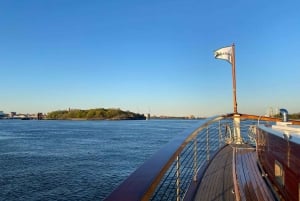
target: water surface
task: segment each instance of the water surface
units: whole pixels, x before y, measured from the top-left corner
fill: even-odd
[[[189,120],[161,120],[139,121],[40,121],[0,120],[0,200],[24,200],[28,201],[39,200],[103,200],[114,188],[137,168],[147,159],[169,141],[187,128],[197,123],[199,121]]]

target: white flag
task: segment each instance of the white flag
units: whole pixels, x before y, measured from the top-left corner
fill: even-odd
[[[232,63],[233,51],[233,50],[232,46],[227,46],[229,47],[226,47],[219,49],[215,51],[215,58],[218,59],[222,59],[226,60],[230,63]]]

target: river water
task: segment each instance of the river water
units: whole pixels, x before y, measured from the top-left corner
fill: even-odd
[[[102,200],[127,177],[147,159],[167,143],[186,129],[199,122],[195,120],[168,120],[128,121],[44,121],[0,120],[0,200],[7,200],[11,201],[18,200],[30,201],[37,200]]]

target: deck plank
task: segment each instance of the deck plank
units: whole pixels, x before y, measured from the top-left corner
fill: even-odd
[[[259,170],[257,166],[257,158],[256,153],[254,149],[249,149],[246,144],[243,149],[243,147],[234,148],[236,149],[235,161],[236,165],[236,178],[238,183],[241,200],[252,201],[270,201],[275,200],[271,191],[263,179]]]
[[[237,146],[227,146],[221,150],[211,162],[202,179],[195,197],[194,201],[232,201],[236,200],[235,194],[233,193],[234,185],[233,179],[237,179],[237,183],[239,191],[234,193],[239,193],[240,200],[244,201],[269,201],[276,200],[262,177],[257,165],[257,156],[255,150],[246,145],[239,145]],[[235,177],[233,174],[233,161],[235,165]],[[233,155],[233,150],[236,153]]]
[[[250,167],[254,173],[256,176],[257,174],[258,179],[256,179],[256,188],[257,192],[262,194],[262,197],[260,197],[264,200],[268,200],[269,201],[273,200],[273,195],[269,195],[272,194],[270,190],[267,186],[261,175],[261,173],[258,168],[257,165],[257,158],[256,153],[251,153],[249,156],[249,161],[251,161],[251,165]],[[261,187],[264,186],[264,188]],[[260,189],[260,191],[257,190]]]
[[[240,173],[244,175],[240,175],[244,177],[246,182],[245,183],[243,187],[245,189],[247,189],[248,193],[249,193],[247,197],[246,195],[246,200],[259,200],[256,195],[256,191],[254,189],[253,181],[254,182],[256,181],[251,179],[254,175],[251,172],[249,168],[247,155],[244,155],[239,157],[242,158],[242,159],[239,160],[242,160],[242,169],[238,171],[243,171]],[[243,160],[243,156],[246,159],[244,160]]]
[[[233,188],[232,165],[232,149],[229,145],[224,148],[219,152],[210,164],[209,167],[204,175],[199,187],[198,191],[195,197],[195,200],[200,201],[225,201],[223,200],[230,201],[234,201],[235,197],[232,192]]]

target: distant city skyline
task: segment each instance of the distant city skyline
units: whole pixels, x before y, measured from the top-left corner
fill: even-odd
[[[14,111],[22,113],[43,113],[70,108],[88,109],[97,108],[117,108],[143,114],[174,116],[206,116],[233,112],[232,95],[231,66],[225,61],[214,59],[214,51],[218,49],[235,43],[236,51],[237,99],[238,112],[265,115],[269,108],[285,108],[291,113],[300,112],[300,96],[299,91],[300,60],[298,55],[300,44],[299,36],[300,2],[295,0],[270,2],[265,0],[243,1],[199,1],[189,0],[185,1],[173,0],[136,1],[132,0],[122,1],[87,1],[49,0],[39,1],[35,0],[19,1],[0,1],[1,22],[0,45],[1,86],[0,109],[7,113]]]
[[[209,117],[205,115],[201,115],[195,116],[194,114],[184,115],[173,115],[155,114],[147,113],[135,112],[138,113],[146,115],[144,116],[153,117],[183,117],[198,118]],[[0,110],[0,116],[3,115],[10,115],[11,117],[12,113],[14,115],[35,115],[42,112],[32,112],[34,113],[24,112],[11,111],[9,112]],[[265,116],[272,116],[278,114],[279,114],[279,112],[280,108],[276,108],[270,107],[265,111]],[[73,108],[68,108],[66,109],[61,109],[50,111],[43,113],[41,113],[47,115],[47,113],[57,111],[63,111],[63,110],[67,111]],[[127,111],[120,108],[104,108],[107,109],[120,109],[124,111]],[[81,110],[78,108],[76,109],[72,109],[75,110]],[[97,108],[88,108],[91,109],[99,109]],[[82,109],[85,110],[89,110],[87,109]],[[300,113],[300,112],[296,112],[296,113]]]

